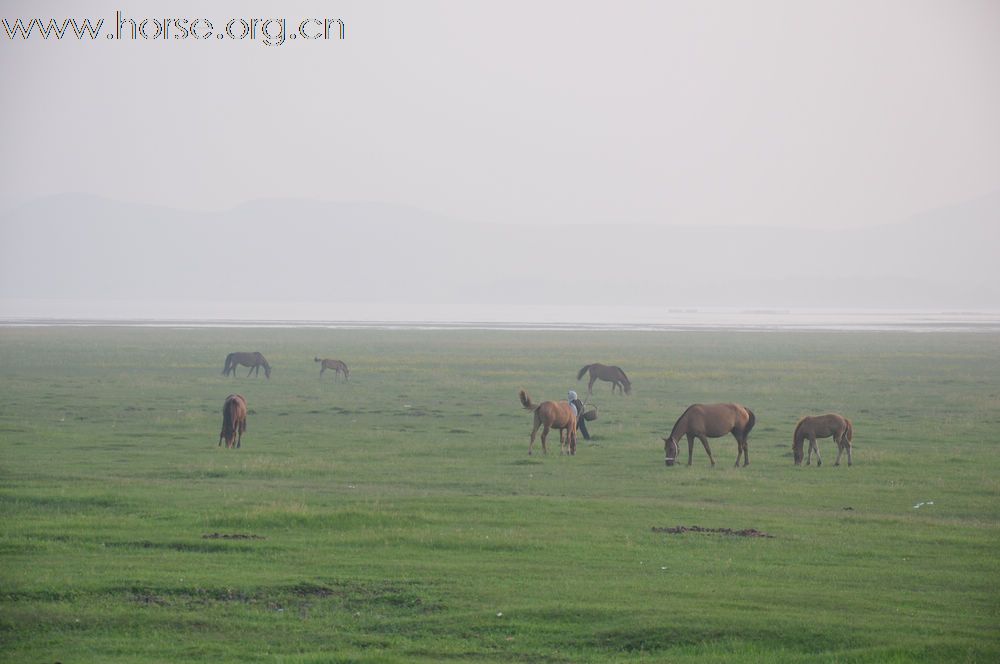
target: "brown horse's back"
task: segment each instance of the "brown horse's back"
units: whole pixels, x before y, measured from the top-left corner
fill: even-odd
[[[705,435],[710,438],[722,437],[736,429],[747,432],[752,428],[755,418],[750,410],[738,404],[727,403],[717,404],[695,404],[691,406],[684,412],[675,425],[672,436],[675,440],[688,433]]]
[[[548,422],[550,427],[556,429],[564,429],[573,428],[575,431],[576,419],[568,402],[564,402],[546,401],[539,405],[535,412],[535,421]]]

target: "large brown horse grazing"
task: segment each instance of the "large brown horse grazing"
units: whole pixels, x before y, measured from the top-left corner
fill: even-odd
[[[631,390],[631,382],[620,367],[596,363],[582,367],[579,371],[577,377],[578,382],[582,378],[585,373],[589,372],[590,376],[588,387],[588,394],[592,394],[592,388],[594,384],[598,379],[612,383],[612,393],[614,393],[616,386],[622,394],[630,394]]]
[[[541,436],[542,453],[547,454],[546,440],[550,429],[558,429],[560,434],[560,452],[575,456],[577,418],[568,402],[545,401],[540,404],[533,404],[525,390],[521,389],[519,393],[520,401],[525,409],[534,411],[534,423],[530,438],[528,454],[531,455],[536,433],[540,427],[544,427]]]
[[[313,361],[321,363],[320,377],[322,377],[324,371],[328,369],[335,371],[335,377],[340,374],[343,373],[345,380],[349,380],[349,369],[343,361],[334,359],[323,359],[316,357]]]
[[[744,461],[743,466],[748,465],[748,437],[756,421],[754,413],[742,405],[729,403],[720,404],[695,404],[687,408],[675,424],[669,438],[664,438],[666,465],[673,466],[678,456],[678,444],[682,436],[687,436],[689,453],[688,466],[692,463],[694,438],[700,439],[714,467],[715,463],[707,438],[718,438],[731,432],[738,444],[738,453],[735,466],[739,466],[740,456]]]
[[[260,367],[263,366],[265,371],[265,377],[269,379],[271,372],[271,367],[260,352],[234,352],[227,355],[222,375],[229,375],[231,372],[234,377],[238,365],[250,367],[247,377],[256,371],[255,375],[259,376]]]
[[[793,454],[796,465],[801,465],[803,454],[803,442],[807,437],[810,441],[806,465],[811,465],[811,457],[814,450],[817,457],[817,466],[821,466],[822,462],[816,441],[817,438],[832,437],[838,446],[838,454],[834,465],[839,465],[842,453],[846,450],[847,454],[848,466],[852,466],[852,450],[853,428],[852,422],[839,414],[832,413],[818,416],[808,416],[801,419],[796,426],[793,436]]]
[[[223,408],[223,422],[220,434],[219,445],[225,440],[227,448],[240,448],[242,435],[246,430],[247,405],[245,398],[238,394],[231,394],[226,398]]]

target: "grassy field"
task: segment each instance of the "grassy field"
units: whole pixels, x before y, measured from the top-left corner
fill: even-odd
[[[89,328],[0,329],[0,659],[19,662],[252,661],[275,662],[769,662],[1000,661],[1000,335],[788,332],[569,333]],[[611,396],[608,384],[594,386],[600,417],[575,457],[526,456],[531,417],[516,401],[519,387],[537,399],[564,398],[582,365],[596,361],[623,365],[634,384],[632,397]],[[756,411],[758,423],[750,439],[750,467],[736,470],[733,438],[714,440],[715,469],[698,446],[692,467],[665,468],[661,438],[686,406],[697,401],[739,401]],[[855,466],[835,467],[832,441],[820,441],[824,467],[793,467],[789,439],[799,416],[834,410],[855,420]],[[247,396],[251,412],[242,450],[217,448],[222,400],[235,390]],[[223,357],[231,350],[261,350],[275,367],[271,380],[221,377]],[[351,383],[319,380],[314,355],[344,358],[352,368]],[[676,525],[764,530],[772,539],[652,530]]]

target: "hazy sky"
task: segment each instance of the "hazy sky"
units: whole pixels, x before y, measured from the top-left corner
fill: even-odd
[[[532,223],[604,222],[761,224],[836,227],[888,222],[1000,190],[1000,1],[586,2],[427,2],[102,2],[3,2],[1,18],[104,18],[108,31],[119,7],[130,17],[204,17],[219,27],[231,18],[285,17],[292,29],[304,18],[343,18],[345,41],[288,41],[280,46],[226,40],[110,41],[0,40],[0,77],[4,142],[0,168],[0,196],[17,197],[76,192],[189,209],[224,209],[256,198],[297,197],[336,201],[365,200],[412,206],[461,220]]]

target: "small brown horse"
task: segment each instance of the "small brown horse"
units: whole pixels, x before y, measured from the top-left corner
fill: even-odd
[[[730,403],[720,404],[695,404],[687,408],[675,424],[669,438],[664,438],[666,465],[673,466],[678,456],[678,443],[682,436],[687,436],[689,453],[688,466],[692,463],[694,437],[700,439],[714,467],[715,463],[707,438],[718,438],[731,432],[738,444],[738,453],[735,466],[739,466],[740,456],[744,461],[743,466],[748,465],[748,437],[756,421],[754,413],[742,405]]]
[[[622,394],[630,394],[631,390],[631,385],[630,381],[624,372],[620,367],[595,363],[583,367],[579,370],[577,378],[578,382],[582,378],[585,373],[589,372],[590,376],[588,387],[588,394],[592,394],[592,388],[594,384],[598,379],[612,383],[612,393],[614,393],[616,386]]]
[[[853,428],[852,422],[839,414],[831,413],[826,415],[804,417],[798,422],[793,435],[793,454],[796,465],[801,465],[803,454],[803,443],[806,438],[810,440],[806,465],[811,465],[811,457],[814,450],[817,457],[817,466],[821,466],[822,462],[816,441],[817,438],[832,437],[838,446],[838,454],[834,465],[839,465],[842,453],[846,450],[847,454],[848,466],[852,466],[852,450]]]
[[[269,379],[271,372],[271,367],[260,352],[234,352],[227,355],[222,375],[229,375],[231,372],[234,377],[238,365],[250,367],[247,377],[256,371],[255,375],[259,376],[259,370],[262,365],[265,371],[265,377]]]
[[[349,369],[343,361],[334,359],[321,359],[317,357],[313,361],[321,363],[320,377],[322,376],[324,371],[328,369],[335,371],[335,377],[340,374],[343,373],[345,380],[349,380]]]
[[[225,440],[227,448],[240,448],[242,435],[246,430],[247,405],[245,398],[238,394],[231,394],[226,398],[223,408],[223,422],[220,434],[219,445]]]
[[[525,390],[521,389],[519,393],[520,401],[525,409],[534,411],[534,423],[530,438],[528,454],[531,455],[536,433],[540,427],[544,427],[541,436],[542,453],[547,454],[546,440],[550,429],[558,429],[560,434],[560,452],[575,456],[577,418],[568,402],[545,401],[540,404],[533,404]]]

